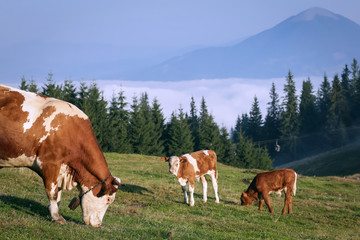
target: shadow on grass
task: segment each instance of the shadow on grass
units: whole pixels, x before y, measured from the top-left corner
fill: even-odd
[[[146,193],[154,194],[152,193],[154,192],[147,190],[149,189],[136,185],[127,184],[124,186],[119,187],[119,191],[120,190],[124,192],[133,193],[137,193],[143,195]]]
[[[17,211],[20,211],[32,216],[38,216],[44,220],[51,221],[51,217],[47,206],[42,205],[42,204],[32,200],[13,196],[0,196],[0,201],[1,201]],[[63,215],[66,221],[70,221],[75,223],[78,224],[83,224],[83,222],[79,221],[78,220],[65,215]],[[61,208],[60,211],[61,213]]]

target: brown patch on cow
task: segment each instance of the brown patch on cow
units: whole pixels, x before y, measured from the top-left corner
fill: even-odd
[[[196,174],[201,175],[203,175],[210,171],[214,170],[215,171],[215,175],[217,178],[217,158],[216,154],[213,150],[209,150],[207,151],[209,155],[205,154],[205,152],[204,151],[200,151],[194,152],[190,154],[194,159],[196,159],[198,167],[200,171],[200,172]]]

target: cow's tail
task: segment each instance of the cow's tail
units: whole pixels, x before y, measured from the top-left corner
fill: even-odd
[[[297,174],[298,173],[294,172],[295,174],[295,178],[294,185],[292,191],[293,196],[297,195],[296,194],[296,186],[297,178]]]

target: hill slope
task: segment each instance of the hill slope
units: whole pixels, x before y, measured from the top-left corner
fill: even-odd
[[[295,16],[289,18],[270,29],[253,36],[234,46],[228,47],[214,47],[197,50],[182,56],[171,59],[144,73],[140,78],[156,80],[185,80],[207,78],[224,78],[235,77],[260,78],[281,77],[285,76],[289,69],[297,76],[308,76],[314,75],[321,76],[326,72],[330,74],[341,71],[344,64],[352,62],[352,58],[360,58],[360,25],[342,16],[321,8],[311,8]]]
[[[207,204],[201,203],[201,183],[195,183],[195,207],[190,207],[182,203],[183,199],[181,188],[174,176],[168,174],[168,166],[157,157],[133,155],[105,154],[113,174],[120,177],[127,186],[120,189],[113,204],[109,208],[104,218],[103,227],[97,229],[83,225],[80,208],[73,212],[67,208],[67,203],[78,194],[75,190],[63,193],[60,211],[68,223],[63,226],[51,222],[47,209],[48,202],[44,192],[41,179],[34,173],[27,169],[0,169],[0,239],[142,239],[167,239],[171,235],[173,239],[356,239],[359,235],[360,185],[358,181],[329,177],[324,178],[298,177],[297,194],[294,198],[293,208],[294,215],[280,215],[283,204],[283,197],[271,196],[271,202],[276,214],[272,215],[266,211],[258,212],[256,203],[249,207],[243,207],[239,205],[240,192],[247,188],[251,180],[258,171],[238,169],[218,164],[220,204],[214,203],[214,196],[209,183],[208,200]]]
[[[357,143],[337,149],[312,157],[292,162],[279,166],[277,168],[292,168],[301,174],[312,176],[335,176],[345,176],[360,173],[360,143]]]

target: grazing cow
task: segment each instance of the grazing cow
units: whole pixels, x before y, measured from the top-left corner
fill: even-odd
[[[0,85],[0,167],[27,167],[33,170],[42,178],[50,205],[48,207],[52,220],[61,224],[66,224],[65,220],[60,214],[58,205],[60,201],[62,189],[70,190],[76,186],[81,193],[70,205],[73,210],[81,203],[83,219],[86,224],[96,227],[100,226],[104,215],[109,205],[114,201],[117,190],[121,180],[111,175],[107,163],[95,137],[89,118],[80,110],[72,104],[52,98],[50,98]]]
[[[189,183],[190,201],[190,206],[194,206],[194,196],[193,198],[195,178],[198,180],[201,178],[203,189],[203,202],[207,202],[207,182],[205,176],[207,174],[211,176],[212,183],[215,194],[215,202],[219,204],[219,199],[217,191],[218,187],[217,182],[217,158],[216,153],[212,150],[203,150],[179,156],[164,157],[160,158],[165,162],[169,161],[169,173],[174,174],[177,178],[182,188],[184,196],[184,202],[189,204],[189,201],[187,196],[186,185],[188,181]]]
[[[288,206],[288,213],[292,214],[292,193],[295,197],[296,191],[296,185],[297,175],[295,171],[291,169],[280,169],[272,171],[260,173],[256,175],[246,192],[242,192],[241,199],[241,205],[248,206],[252,204],[254,200],[259,200],[259,209],[261,212],[264,200],[269,209],[270,213],[274,214],[274,212],[270,204],[270,200],[269,195],[271,192],[275,192],[281,196],[281,191],[285,191],[285,200],[284,207],[281,214],[285,214],[286,209]]]

